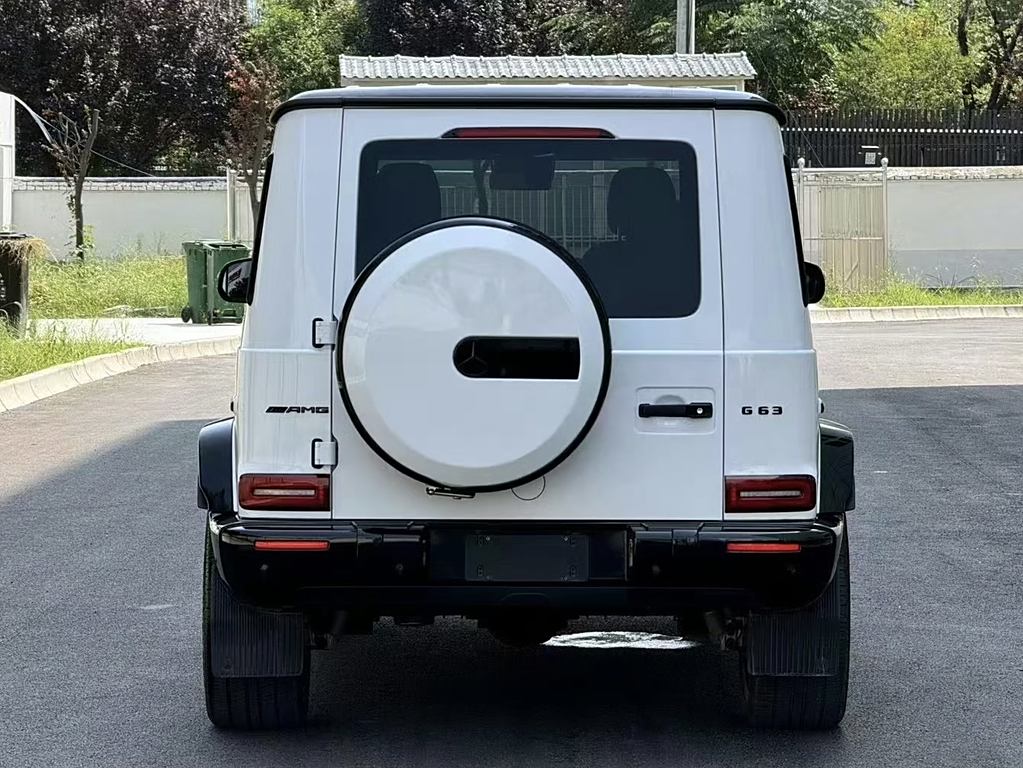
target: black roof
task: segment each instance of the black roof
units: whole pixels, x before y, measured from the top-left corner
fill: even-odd
[[[783,125],[785,116],[779,108],[757,95],[741,92],[700,88],[679,88],[630,85],[467,85],[356,86],[311,91],[300,94],[281,104],[271,118],[275,122],[285,113],[301,109],[355,107],[475,107],[479,106],[528,107],[562,105],[569,108],[652,108],[749,110],[770,113]]]

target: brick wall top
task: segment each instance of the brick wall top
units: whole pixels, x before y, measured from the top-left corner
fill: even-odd
[[[226,179],[222,177],[93,177],[86,180],[84,191],[121,191],[130,192],[153,191],[226,191]],[[13,187],[15,191],[64,191],[66,185],[62,179],[51,177],[15,177]]]
[[[888,181],[927,180],[967,180],[1018,179],[1023,178],[1023,166],[979,166],[975,167],[888,167],[887,175]],[[881,168],[855,169],[831,169],[808,167],[803,170],[804,178],[811,179],[816,176],[833,183],[848,183],[880,178]],[[793,168],[793,178],[798,174]]]

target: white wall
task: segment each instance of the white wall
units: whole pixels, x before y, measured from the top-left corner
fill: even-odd
[[[889,169],[887,221],[890,261],[896,272],[929,285],[969,284],[972,280],[1015,286],[1023,286],[1023,167]],[[86,225],[92,226],[98,258],[137,254],[178,253],[183,240],[227,237],[226,179],[220,177],[175,179],[92,179],[87,182],[84,199]],[[66,256],[73,231],[60,179],[14,178],[12,228],[45,238],[56,257]],[[253,227],[245,187],[236,187],[237,240],[251,242]]]
[[[969,285],[977,281],[1007,286],[1023,286],[1023,168],[1015,167],[987,168],[891,169],[888,187],[888,223],[890,260],[894,271],[928,285]]]
[[[227,209],[226,180],[218,177],[202,178],[160,178],[153,179],[94,178],[87,181],[83,196],[83,209],[86,226],[91,228],[97,257],[179,253],[184,240],[227,237]],[[65,200],[65,185],[61,180],[20,177],[14,180],[13,229],[43,238],[58,259],[69,253],[73,234],[73,225]],[[251,239],[251,218],[243,190],[239,190],[237,208],[239,227],[238,237],[243,240]]]

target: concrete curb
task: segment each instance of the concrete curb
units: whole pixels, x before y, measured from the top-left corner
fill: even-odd
[[[221,338],[152,346],[144,346],[90,358],[49,368],[6,381],[0,382],[0,414],[87,383],[97,381],[150,364],[233,353],[238,350],[239,338]]]
[[[1023,305],[963,305],[961,306],[910,306],[906,307],[810,308],[810,318],[813,323],[884,322],[961,319],[1002,318],[1023,318]]]

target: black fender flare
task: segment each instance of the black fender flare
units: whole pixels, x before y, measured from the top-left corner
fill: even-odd
[[[228,417],[203,426],[199,432],[198,443],[198,477],[197,504],[200,509],[205,509],[212,513],[234,513],[233,472],[233,439],[234,417]]]
[[[840,424],[824,418],[820,419],[820,500],[819,513],[825,515],[841,515],[855,507],[854,440],[851,430]]]

